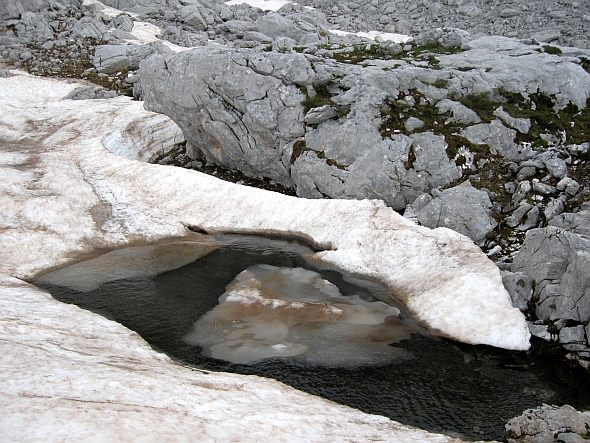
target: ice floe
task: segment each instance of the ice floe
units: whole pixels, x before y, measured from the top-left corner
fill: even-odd
[[[240,273],[220,298],[219,305],[198,320],[185,340],[202,347],[206,355],[236,363],[244,363],[272,357],[293,357],[316,365],[346,367],[382,364],[403,360],[406,356],[406,351],[388,345],[410,337],[410,333],[418,333],[418,329],[398,318],[400,313],[397,308],[376,300],[365,300],[357,295],[344,297],[335,285],[321,278],[318,273],[300,268],[280,268],[268,265],[255,265]]]

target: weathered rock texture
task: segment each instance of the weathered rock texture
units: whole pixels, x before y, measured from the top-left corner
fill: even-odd
[[[584,331],[590,321],[590,241],[587,235],[590,229],[590,204],[586,203],[580,212],[573,214],[564,213],[554,218],[547,228],[535,229],[528,232],[522,248],[515,258],[511,270],[524,273],[533,279],[535,288],[533,301],[536,316],[547,324],[555,325],[559,332],[559,336],[548,336],[542,331],[542,338],[558,340],[567,350],[572,352],[572,359],[577,354],[584,366],[589,368],[590,352],[589,338]]]
[[[555,108],[561,108],[570,103],[583,107],[590,94],[590,75],[570,60],[550,58],[508,39],[488,38],[469,43],[471,49],[461,54],[439,56],[443,70],[436,70],[403,61],[361,66],[334,62],[329,55],[263,52],[216,47],[205,47],[181,54],[162,54],[144,60],[140,73],[142,96],[150,109],[170,115],[182,127],[189,144],[188,155],[244,172],[248,175],[268,177],[287,186],[294,186],[300,197],[380,198],[396,209],[402,210],[419,195],[434,188],[451,186],[463,176],[455,158],[451,158],[446,138],[421,125],[408,127],[406,122],[393,132],[384,133],[387,120],[384,111],[404,98],[402,111],[411,115],[413,107],[434,107],[446,117],[446,124],[462,125],[464,142],[487,146],[491,152],[507,160],[529,160],[538,153],[515,141],[517,131],[508,127],[498,118],[488,123],[469,125],[481,121],[476,112],[447,98],[454,94],[466,96],[475,93],[497,94],[501,88],[516,93],[523,91],[555,95]],[[522,129],[523,121],[512,119],[504,109],[496,114]],[[444,79],[445,88],[434,88],[429,84]],[[476,73],[463,69],[464,64],[477,66]],[[382,71],[392,65],[398,66],[396,70]],[[481,66],[482,57],[490,65]],[[529,69],[537,64],[539,69]]]
[[[531,443],[535,442],[550,443],[580,443],[587,441],[590,431],[590,413],[586,412],[582,413],[567,405],[561,407],[546,405],[541,407],[525,411],[521,416],[511,419],[506,426],[506,432],[505,437],[509,443]]]

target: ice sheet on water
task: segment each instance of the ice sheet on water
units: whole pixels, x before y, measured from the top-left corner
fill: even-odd
[[[408,337],[418,329],[400,318],[400,310],[380,301],[366,301],[358,295],[343,296],[335,285],[324,279],[316,272],[301,268],[281,268],[268,265],[255,265],[245,270],[236,277],[220,298],[219,304],[196,322],[193,329],[184,339],[188,342],[202,347],[205,354],[215,358],[238,363],[246,363],[266,358],[281,357],[292,357],[317,365],[346,367],[366,365],[383,364],[409,357],[407,352],[388,345]]]

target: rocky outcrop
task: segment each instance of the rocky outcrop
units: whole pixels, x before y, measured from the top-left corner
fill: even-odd
[[[431,131],[422,119],[417,126],[406,118],[400,125],[384,130],[387,120],[384,110],[400,101],[408,114],[415,108],[436,107],[446,125],[459,126],[464,142],[487,146],[490,151],[508,160],[527,161],[537,154],[528,145],[516,142],[517,131],[505,126],[500,118],[520,131],[528,133],[526,119],[512,117],[504,108],[496,107],[495,112],[499,117],[489,123],[469,124],[482,121],[476,112],[463,104],[446,98],[453,94],[469,95],[473,90],[492,93],[502,88],[529,90],[535,85],[539,93],[558,90],[563,103],[585,101],[590,94],[590,76],[575,64],[555,59],[554,64],[563,68],[560,78],[550,83],[549,76],[528,75],[530,63],[545,63],[545,56],[506,39],[497,41],[486,39],[469,43],[472,48],[459,57],[474,63],[477,57],[497,58],[498,62],[486,76],[475,77],[470,71],[461,71],[455,55],[440,55],[441,64],[448,70],[441,72],[407,63],[385,74],[380,66],[360,66],[334,62],[331,58],[339,56],[337,51],[312,54],[260,52],[206,46],[190,53],[161,55],[145,61],[140,71],[141,86],[148,108],[170,115],[181,125],[189,143],[189,155],[255,176],[267,177],[286,186],[293,186],[300,197],[379,198],[400,211],[422,193],[438,187],[449,187],[463,176],[455,158],[450,158],[446,138]],[[444,87],[434,88],[429,86],[431,76],[444,77],[447,72],[461,78],[462,84],[447,80]],[[507,73],[497,67],[502,63],[512,63],[509,70],[524,69],[525,58],[527,74],[508,81]],[[565,77],[579,84],[575,97],[572,89],[562,86]],[[529,227],[537,227],[532,217],[528,223]],[[403,94],[406,100],[395,100]]]
[[[512,419],[507,423],[505,436],[508,443],[531,443],[535,442],[544,443],[581,443],[586,441],[590,433],[590,413],[586,412],[582,413],[567,405],[561,407],[546,405],[525,411],[521,416]]]
[[[300,3],[317,8],[324,12],[330,23],[344,30],[356,31],[371,29],[392,32],[419,34],[429,37],[436,36],[436,28],[459,28],[467,30],[473,35],[500,35],[511,37],[534,39],[542,43],[551,43],[589,48],[590,7],[583,2],[570,2],[566,4],[544,0],[525,4],[520,2],[495,0],[489,1],[477,0],[413,1],[392,0],[377,3],[373,2],[364,3],[352,0],[346,0],[337,2],[322,0],[301,0]]]
[[[467,236],[476,242],[482,241],[497,225],[496,221],[490,216],[489,212],[492,205],[487,193],[476,189],[468,181],[460,185],[441,192],[439,196],[433,199],[418,211],[417,218],[422,225],[432,228],[444,226]]]
[[[551,220],[549,228],[535,229],[528,232],[522,248],[516,256],[512,265],[512,271],[525,273],[533,279],[535,291],[532,298],[528,300],[533,302],[535,315],[540,321],[536,323],[533,333],[545,339],[557,341],[563,345],[566,350],[571,352],[570,358],[579,360],[584,367],[590,367],[590,339],[585,332],[590,321],[590,242],[587,235],[590,229],[590,204],[585,203],[580,212],[573,214],[562,214]],[[557,334],[546,334],[551,327]]]

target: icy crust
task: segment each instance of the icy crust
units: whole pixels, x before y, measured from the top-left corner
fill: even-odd
[[[300,268],[281,268],[268,265],[255,265],[243,271],[228,285],[217,306],[199,319],[185,339],[188,343],[199,345],[206,355],[236,363],[243,363],[271,357],[292,357],[296,360],[331,367],[355,367],[390,363],[408,358],[406,351],[388,345],[410,338],[411,333],[419,333],[418,329],[399,319],[400,310],[377,300],[365,300],[357,295],[344,297],[335,285],[321,278],[320,274]]]
[[[485,344],[510,349],[527,349],[529,336],[524,317],[511,303],[497,268],[469,239],[448,229],[429,230],[405,219],[379,201],[329,200],[307,200],[231,184],[197,172],[136,162],[107,152],[101,142],[116,132],[126,133],[131,121],[135,127],[152,115],[140,108],[141,104],[122,98],[81,103],[60,99],[78,84],[19,75],[0,80],[2,110],[0,136],[7,140],[2,149],[3,177],[0,186],[2,207],[1,258],[0,270],[15,277],[30,279],[47,269],[66,264],[75,258],[99,249],[185,236],[188,226],[210,233],[231,232],[286,235],[306,239],[321,249],[314,257],[321,265],[338,267],[350,273],[377,279],[385,284],[417,320],[437,334],[472,344]],[[154,144],[147,131],[136,131],[137,143]]]

